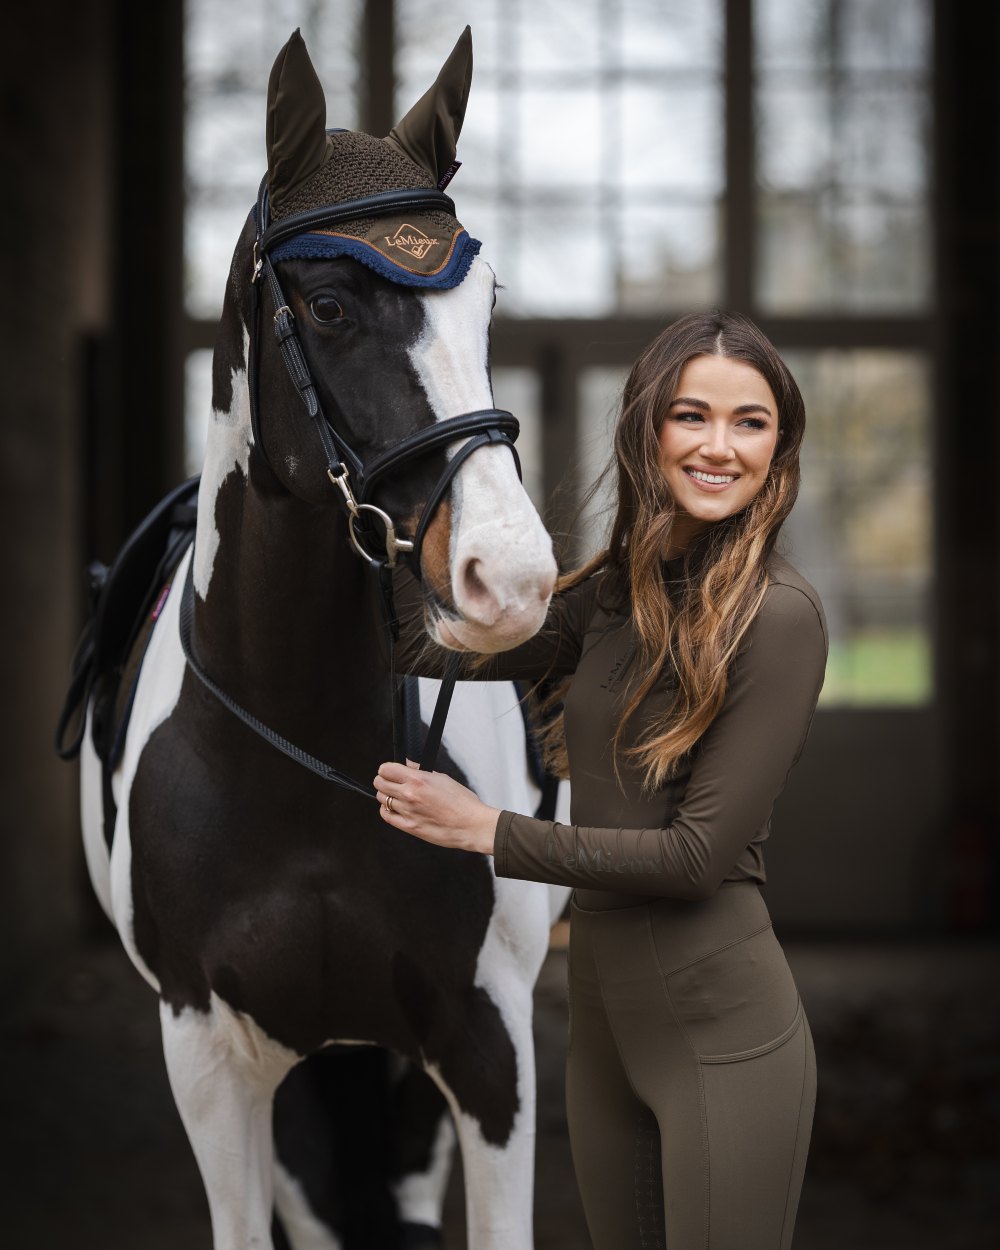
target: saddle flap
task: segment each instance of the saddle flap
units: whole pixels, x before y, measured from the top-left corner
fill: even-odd
[[[194,536],[199,476],[183,482],[160,501],[128,538],[110,567],[94,563],[86,570],[91,599],[91,614],[83,630],[73,663],[71,682],[56,731],[56,750],[63,759],[72,759],[78,754],[82,741],[87,700],[100,681],[110,690],[101,690],[105,699],[110,692],[112,708],[120,674],[144,620],[156,599],[166,574]],[[95,744],[102,759],[107,756],[111,734],[95,735]],[[71,741],[65,742],[73,718],[78,718],[77,731]]]

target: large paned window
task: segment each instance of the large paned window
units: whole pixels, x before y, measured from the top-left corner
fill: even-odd
[[[467,13],[473,23],[475,80],[460,148],[464,166],[453,187],[468,227],[486,242],[489,255],[506,288],[501,305],[506,316],[605,317],[620,312],[660,312],[666,290],[676,304],[701,303],[719,298],[720,216],[724,177],[722,115],[723,10],[719,0],[675,4],[566,0],[540,4],[522,0],[483,0],[474,7],[426,0],[396,0],[398,113],[426,90]]]
[[[808,433],[802,456],[802,488],[785,533],[791,556],[820,590],[829,623],[831,646],[824,696],[825,703],[918,704],[931,696],[931,622],[928,614],[932,543],[932,487],[928,450],[930,431],[928,362],[921,352],[877,348],[788,350],[785,355],[808,404]]]
[[[627,363],[669,319],[693,308],[731,306],[756,318],[784,353],[805,394],[808,416],[802,492],[783,540],[789,556],[821,591],[832,631],[826,705],[919,705],[933,698],[930,603],[935,529],[929,398],[932,382],[930,203],[930,0],[552,0],[544,5],[521,0],[383,0],[395,82],[392,116],[400,115],[426,90],[467,20],[473,27],[475,71],[453,192],[460,214],[502,282],[493,339],[496,401],[521,416],[526,484],[539,505],[563,482],[561,517],[568,515],[609,455],[608,433]],[[210,397],[210,347],[230,256],[264,166],[264,92],[271,61],[292,28],[300,25],[328,94],[328,125],[358,126],[361,90],[375,72],[363,54],[361,2],[199,0],[189,5],[187,35],[187,252],[189,449],[196,468]],[[581,525],[576,552],[601,541],[601,498]]]
[[[927,311],[930,291],[928,197],[928,95],[929,7],[920,0],[754,0],[758,261],[756,302],[761,309],[777,313]]]
[[[808,403],[809,431],[803,455],[803,492],[788,529],[792,550],[821,592],[831,624],[831,657],[824,700],[851,703],[921,703],[931,695],[930,597],[933,562],[933,488],[930,459],[928,322],[932,288],[930,232],[930,7],[922,0],[754,0],[754,68],[756,187],[754,303],[758,313],[811,323],[812,341],[786,353]]]
[[[322,77],[327,96],[328,125],[354,128],[358,121],[358,13],[361,0],[337,0],[336,5],[303,0],[188,0],[186,11],[185,64],[185,174],[187,205],[185,221],[185,295],[188,314],[208,318],[218,317],[232,253],[266,166],[264,135],[266,81],[276,53],[295,28],[300,28]]]

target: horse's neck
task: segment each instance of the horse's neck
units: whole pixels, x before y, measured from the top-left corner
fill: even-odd
[[[334,497],[328,509],[309,506],[288,495],[262,491],[256,484],[253,464],[245,475],[237,464],[221,481],[212,467],[213,451],[210,446],[200,499],[195,561],[196,598],[194,635],[197,654],[213,677],[237,699],[244,699],[258,715],[291,727],[328,718],[332,700],[364,698],[369,705],[381,703],[386,667],[365,566],[350,549],[344,517]]]

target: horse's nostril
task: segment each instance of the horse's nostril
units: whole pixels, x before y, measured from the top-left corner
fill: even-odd
[[[481,628],[500,631],[497,637],[518,634],[531,621],[537,629],[540,614],[544,615],[544,603],[551,588],[551,579],[530,567],[524,568],[515,560],[511,560],[512,567],[488,555],[484,558],[470,553],[459,560],[453,585],[455,605],[466,622]]]
[[[501,604],[498,600],[495,591],[487,582],[488,570],[478,558],[472,557],[465,562],[462,569],[461,592],[459,598],[459,607],[466,616],[488,627],[492,627],[502,612]]]
[[[464,587],[468,595],[474,599],[481,599],[489,596],[489,591],[479,574],[478,569],[481,562],[475,558],[468,561],[464,571]]]

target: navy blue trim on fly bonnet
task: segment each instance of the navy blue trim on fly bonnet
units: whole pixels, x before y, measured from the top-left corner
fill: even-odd
[[[441,240],[406,221],[401,221],[395,229],[381,229],[385,246],[328,230],[321,230],[300,234],[277,246],[270,254],[273,261],[297,259],[309,260],[348,257],[365,265],[386,279],[402,285],[427,289],[450,289],[458,285],[467,275],[473,260],[480,250],[482,244],[462,228],[449,240]],[[415,253],[422,252],[426,254],[446,241],[449,247],[440,267],[432,273],[423,273],[408,264],[406,258],[424,259]],[[399,254],[397,258],[386,253],[393,246]]]
[[[435,289],[450,289],[458,285],[466,276],[482,244],[463,230],[454,240],[445,264],[435,273],[426,275],[408,268],[404,261],[395,261],[367,242],[329,232],[320,232],[304,234],[279,246],[271,254],[274,261],[294,259],[324,259],[345,256],[358,261],[388,280],[407,286]],[[387,239],[403,237],[420,240],[422,232],[416,233],[419,229],[403,223],[394,236],[386,235]]]

